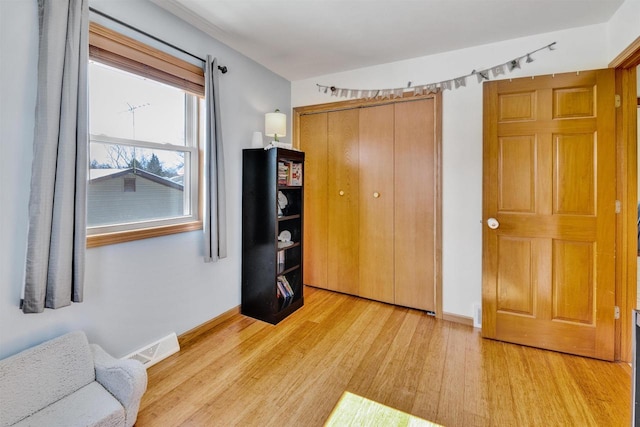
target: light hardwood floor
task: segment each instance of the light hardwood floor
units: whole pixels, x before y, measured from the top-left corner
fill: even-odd
[[[181,342],[182,351],[149,369],[149,387],[144,397],[136,426],[322,426],[345,390],[446,426],[628,426],[630,422],[630,367],[626,364],[605,362],[482,339],[478,329],[433,318],[420,311],[398,307],[307,287],[304,307],[275,327],[237,314],[204,333]]]

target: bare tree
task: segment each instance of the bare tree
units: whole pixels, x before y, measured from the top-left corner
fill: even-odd
[[[107,155],[109,160],[107,163],[113,168],[120,169],[124,169],[129,167],[134,157],[134,148],[126,146],[118,145],[109,145],[107,149]]]

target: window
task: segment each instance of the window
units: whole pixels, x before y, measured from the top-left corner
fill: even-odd
[[[89,96],[90,128],[89,163],[89,179],[87,199],[87,221],[88,247],[192,230],[201,228],[199,200],[200,174],[200,148],[203,83],[202,69],[93,23],[90,27]]]
[[[126,192],[135,192],[135,177],[125,177],[124,180],[124,186],[123,191]]]

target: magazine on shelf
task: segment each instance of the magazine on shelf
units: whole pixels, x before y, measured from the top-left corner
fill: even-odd
[[[290,176],[289,185],[292,186],[302,186],[302,164],[300,163],[291,163],[290,168]]]

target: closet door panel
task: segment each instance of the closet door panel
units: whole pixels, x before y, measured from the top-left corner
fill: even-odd
[[[327,284],[329,289],[356,295],[359,291],[359,249],[358,232],[359,210],[358,206],[359,198],[359,154],[358,150],[359,130],[359,111],[355,109],[328,112],[328,178],[328,234],[328,258],[327,267],[328,271]]]
[[[436,200],[437,176],[435,122],[435,99],[426,99],[418,101],[403,102],[395,104],[395,221],[394,225],[395,273],[395,304],[436,312],[435,296],[436,234]]]
[[[394,249],[393,245],[394,205],[394,160],[394,104],[378,106],[360,109],[359,136],[360,191],[359,200],[359,256],[360,260],[359,277],[360,296],[390,303],[394,303]]]
[[[327,289],[327,219],[327,176],[327,113],[315,113],[317,114],[301,115],[300,120],[300,149],[306,153],[304,183],[305,187],[304,196],[304,238],[305,246],[303,254],[303,280],[304,284]]]

